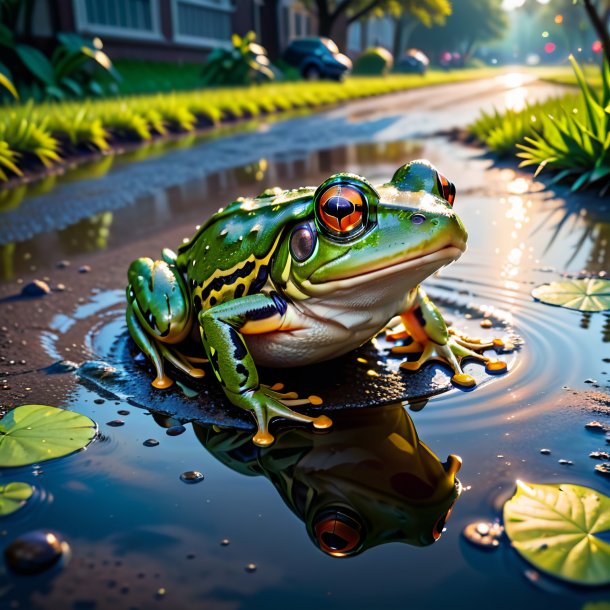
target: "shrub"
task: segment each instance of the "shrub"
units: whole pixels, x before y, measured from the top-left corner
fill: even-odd
[[[386,49],[382,47],[373,47],[367,49],[359,56],[354,65],[353,70],[353,75],[385,75],[389,73],[393,66],[394,61],[391,53]]]

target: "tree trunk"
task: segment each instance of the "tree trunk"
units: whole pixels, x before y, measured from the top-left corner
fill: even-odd
[[[394,21],[396,29],[394,33],[393,50],[393,56],[397,59],[403,55],[408,46],[411,35],[419,23],[407,13],[403,12],[399,18]]]
[[[602,44],[604,54],[606,59],[610,64],[610,34],[606,26],[597,11],[591,0],[583,0],[586,11],[590,21],[594,28],[598,37]]]

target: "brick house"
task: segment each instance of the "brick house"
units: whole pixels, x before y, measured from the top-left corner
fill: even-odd
[[[283,48],[294,38],[315,34],[315,18],[299,0],[35,0],[33,34],[40,39],[50,38],[55,32],[70,31],[102,38],[107,51],[114,58],[144,59],[162,61],[200,61],[206,52],[216,47],[229,46],[232,33],[244,34],[251,30],[257,32],[257,38],[268,50],[271,57],[277,57]]]

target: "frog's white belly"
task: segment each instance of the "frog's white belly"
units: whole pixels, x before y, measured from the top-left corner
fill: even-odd
[[[395,316],[406,309],[409,296],[409,287],[388,286],[386,290],[369,292],[354,290],[322,299],[310,299],[289,305],[287,316],[289,323],[287,329],[256,335],[244,335],[249,350],[258,365],[274,367],[289,367],[302,366],[335,358],[355,349],[376,335]]]

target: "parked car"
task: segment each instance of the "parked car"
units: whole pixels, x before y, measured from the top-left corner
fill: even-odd
[[[394,68],[394,72],[407,73],[417,73],[423,75],[425,74],[430,62],[429,58],[421,51],[417,49],[408,49],[405,53],[395,64]]]
[[[285,50],[282,57],[285,62],[297,68],[304,79],[313,80],[321,78],[327,78],[337,80],[341,80],[345,74],[351,70],[352,66],[351,60],[340,52],[336,44],[330,39],[322,37],[310,37],[293,40]]]

